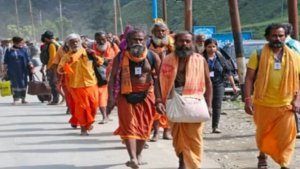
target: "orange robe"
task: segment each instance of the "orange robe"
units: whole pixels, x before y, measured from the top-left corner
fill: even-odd
[[[296,136],[297,132],[294,112],[292,110],[292,106],[284,106],[279,108],[277,107],[269,107],[258,105],[254,105],[254,119],[256,126],[256,139],[257,145],[260,151],[267,154],[271,156],[273,160],[282,166],[288,166],[293,155],[295,147],[296,141]]]
[[[173,146],[178,157],[182,153],[186,168],[191,169],[196,169],[200,167],[202,158],[203,148],[203,139],[202,134],[204,123],[170,123],[171,127],[171,131],[173,138]],[[204,68],[205,60],[200,54],[194,53],[189,59],[186,66],[185,85],[183,88],[183,95],[188,95],[195,98],[203,98],[203,94],[205,93],[205,72]],[[179,62],[178,57],[175,56],[175,53],[170,53],[172,54],[167,55],[162,62],[160,73],[160,78],[162,98],[163,102],[166,102],[167,99],[171,90],[174,86],[175,79],[177,74],[178,66]]]
[[[112,60],[116,57],[120,50],[116,44],[111,45],[111,43],[107,42],[108,43],[108,47],[107,47],[106,51],[102,52],[97,49],[96,44],[97,43],[93,43],[93,49],[95,52],[97,56],[102,57],[109,60],[109,63],[106,69],[106,76],[108,81],[112,68]],[[108,86],[106,85],[104,85],[99,87],[99,107],[105,107],[107,106],[108,94]]]
[[[151,133],[151,130],[155,114],[155,110],[154,106],[155,98],[153,91],[153,87],[152,90],[149,90],[148,94],[144,101],[140,103],[134,104],[129,104],[126,99],[122,94],[119,95],[117,101],[118,112],[119,122],[119,126],[114,133],[116,135],[120,135],[120,136],[123,140],[127,139],[148,140]],[[133,93],[134,92],[144,91],[148,89],[150,84],[145,84],[141,85],[133,84],[132,89]]]
[[[284,47],[280,70],[274,70],[274,65],[275,61],[273,52],[269,46],[266,44],[262,50],[254,90],[254,116],[253,116],[256,126],[256,139],[257,145],[260,151],[269,155],[281,166],[287,167],[289,164],[294,152],[296,139],[296,134],[295,113],[293,112],[291,103],[299,88],[299,73],[300,67],[299,56],[296,54],[286,46]],[[251,70],[251,60],[248,66]]]
[[[67,81],[67,86],[68,90],[71,94],[73,103],[71,103],[70,107],[73,114],[70,120],[71,124],[77,123],[81,126],[85,126],[89,128],[95,120],[95,116],[98,108],[98,89],[96,85],[97,81],[96,80],[95,73],[92,66],[92,61],[89,60],[85,49],[81,48],[77,52],[73,53],[74,52],[69,52],[63,56],[58,66],[58,73],[65,74]],[[103,59],[97,56],[97,64],[103,64]]]
[[[117,99],[118,114],[119,120],[119,126],[113,134],[118,135],[123,139],[128,139],[147,140],[149,138],[155,114],[155,108],[154,104],[155,102],[155,98],[153,90],[153,86],[151,83],[143,84],[132,84],[131,79],[131,74],[129,66],[129,60],[136,62],[139,62],[146,59],[148,51],[146,48],[142,55],[138,57],[134,57],[130,55],[128,51],[125,51],[123,55],[121,77],[121,91]],[[128,94],[134,92],[140,92],[148,90],[147,97],[141,102],[136,104],[132,104],[128,103],[124,95],[124,94]]]

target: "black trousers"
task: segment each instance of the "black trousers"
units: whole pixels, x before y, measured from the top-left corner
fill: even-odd
[[[295,112],[295,116],[297,128],[297,133],[299,133],[300,131],[300,115],[298,111],[296,114]]]
[[[218,128],[219,123],[220,119],[222,103],[223,98],[224,94],[224,90],[225,90],[223,85],[219,85],[217,86],[213,86],[213,92],[212,109],[212,128]]]
[[[49,69],[48,71],[47,69],[46,76],[47,74],[47,79],[49,82],[51,88],[52,100],[53,103],[58,103],[59,101],[59,93],[56,87],[57,77],[56,71],[53,69]]]

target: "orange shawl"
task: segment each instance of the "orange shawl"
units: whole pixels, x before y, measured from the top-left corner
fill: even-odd
[[[298,69],[297,64],[296,58],[293,52],[285,45],[283,51],[284,49],[284,53],[283,56],[285,56],[286,64],[284,68],[283,67],[284,70],[281,83],[279,92],[282,97],[283,98],[290,95],[293,95],[298,91],[299,87]],[[271,55],[271,48],[267,45],[265,45],[262,50],[261,55],[259,66],[259,70],[257,74],[257,78],[255,84],[255,99],[263,99],[265,93],[268,85],[269,76],[269,72],[271,68],[271,60],[274,58],[270,57]]]
[[[185,85],[183,89],[183,95],[191,95],[196,98],[203,98],[203,95],[205,91],[205,83],[204,64],[205,60],[204,59],[200,54],[195,53],[189,57],[188,61],[186,66]],[[175,52],[173,52],[168,55],[164,59],[161,66],[160,73],[160,82],[161,86],[162,100],[165,102],[172,88],[173,88],[177,73],[179,61],[178,57],[175,54]]]
[[[79,59],[82,55],[87,56],[86,50],[83,48],[79,49],[76,53],[72,53],[71,51],[66,54],[67,56],[65,57],[69,57],[66,59],[68,60],[63,66],[64,72],[66,72],[68,74],[73,73],[73,71],[71,67],[71,65],[75,62],[79,60]]]
[[[141,56],[137,57],[131,55],[128,51],[124,51],[124,53],[122,63],[121,80],[121,94],[127,94],[132,92],[131,77],[130,73],[129,60],[130,60],[136,63],[140,62],[146,59],[148,51],[146,47],[145,49]]]

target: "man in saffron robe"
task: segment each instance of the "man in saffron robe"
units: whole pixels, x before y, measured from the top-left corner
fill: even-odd
[[[165,113],[165,109],[164,104],[168,98],[173,97],[169,95],[173,88],[181,95],[188,95],[188,96],[200,99],[204,99],[204,93],[209,111],[211,114],[212,91],[212,85],[210,79],[208,66],[204,58],[200,54],[193,52],[193,35],[188,32],[182,32],[175,35],[175,51],[166,56],[162,62],[161,68],[159,76],[161,89],[161,102],[157,99],[156,109],[161,113]],[[203,149],[203,133],[204,123],[174,123],[170,122],[173,139],[173,144],[176,154],[179,158],[179,169],[198,169],[201,165]]]
[[[285,41],[287,33],[283,24],[270,24],[265,31],[265,37],[269,43],[264,46],[261,51],[260,58],[257,58],[257,52],[254,52],[251,56],[247,66],[246,78],[244,91],[245,93],[245,112],[253,116],[256,127],[256,138],[257,146],[260,152],[258,159],[258,169],[264,169],[268,168],[266,155],[270,155],[274,161],[280,165],[282,169],[287,169],[293,154],[295,147],[296,135],[295,112],[299,112],[300,105],[299,84],[300,57],[298,55],[285,45]],[[251,98],[251,90],[254,85],[254,91],[253,98]]]
[[[174,42],[173,38],[169,35],[169,30],[166,24],[161,20],[157,19],[154,24],[152,30],[152,36],[150,40],[149,47],[149,49],[159,55],[161,60],[168,54],[174,51]],[[164,128],[163,135],[162,139],[166,139],[168,140],[172,139],[170,131],[170,127],[168,124],[168,120],[166,116],[158,113],[156,113],[155,120],[153,126],[153,135],[150,141],[156,142],[158,140],[159,136],[159,129],[160,127]]]
[[[96,56],[104,58],[108,64],[106,70],[106,75],[108,81],[111,72],[112,66],[112,61],[114,58],[119,52],[120,51],[118,47],[115,43],[111,43],[107,40],[106,33],[104,32],[97,32],[94,37],[95,41],[92,45],[92,47],[90,51],[89,49],[89,53],[94,53]],[[99,86],[99,108],[103,118],[99,123],[100,124],[104,124],[108,122],[109,118],[109,114],[107,114],[106,110],[108,95],[108,88],[106,83],[105,85],[103,85]]]
[[[73,128],[77,128],[78,121],[74,115],[74,106],[75,102],[72,97],[70,88],[68,84],[69,84],[68,78],[66,75],[58,73],[57,88],[57,90],[63,90],[64,97],[66,101],[66,103],[67,109],[66,114],[71,114],[71,118],[70,118],[69,122]],[[59,48],[56,54],[55,61],[52,63],[58,65],[63,57],[68,53],[69,49],[66,43],[64,43],[64,45],[60,47]],[[70,39],[65,39],[65,42],[68,42],[69,40]]]
[[[130,159],[125,165],[132,168],[139,168],[139,165],[142,165],[142,151],[146,141],[149,137],[155,114],[155,109],[154,105],[155,99],[154,94],[152,73],[154,69],[157,73],[159,71],[160,63],[159,56],[154,53],[150,53],[146,47],[145,42],[145,34],[143,30],[135,29],[128,33],[127,37],[127,50],[122,51],[121,55],[115,58],[113,62],[113,67],[109,84],[109,96],[107,110],[109,113],[115,104],[115,99],[118,110],[119,126],[114,133],[115,135],[119,135],[125,144],[129,155]],[[156,92],[157,94],[159,91],[159,84],[154,80]]]
[[[74,110],[74,115],[78,122],[81,128],[81,135],[88,135],[88,131],[92,130],[92,125],[95,120],[95,118],[98,106],[98,92],[97,83],[94,70],[93,71],[92,61],[88,57],[86,50],[82,47],[81,42],[80,36],[76,34],[71,34],[66,38],[70,41],[65,41],[69,49],[69,52],[63,56],[58,66],[58,73],[64,74],[68,81],[68,85],[71,92],[70,92],[75,102],[72,106],[72,110]],[[96,55],[93,55],[96,61],[99,65],[103,64],[104,60]]]

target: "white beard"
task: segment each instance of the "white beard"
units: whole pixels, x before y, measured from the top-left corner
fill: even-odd
[[[76,52],[83,47],[80,45],[79,46],[72,48],[70,48],[71,53],[72,52]]]
[[[196,51],[202,53],[203,53],[204,49],[205,49],[204,46],[199,46],[201,45],[197,44],[195,46]]]
[[[166,36],[161,39],[162,38],[158,38],[154,36],[152,38],[152,42],[157,46],[165,46],[169,44],[169,40],[168,36]]]

